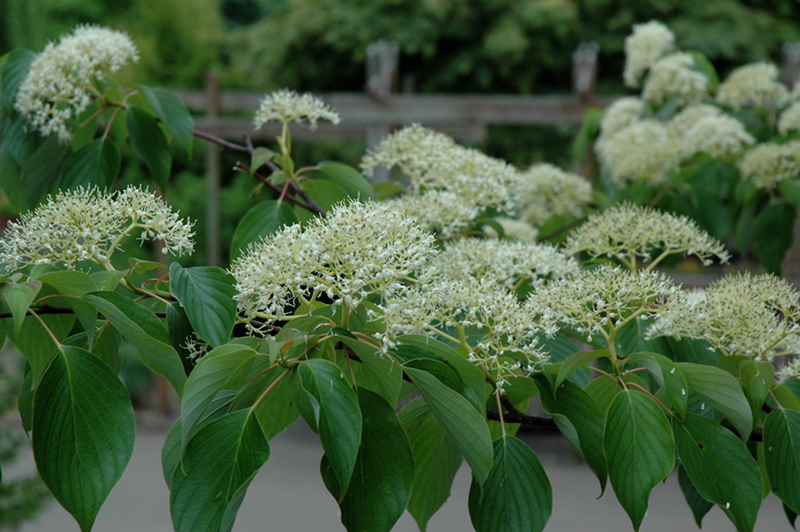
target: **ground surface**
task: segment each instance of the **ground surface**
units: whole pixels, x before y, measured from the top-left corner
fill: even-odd
[[[344,531],[337,518],[337,506],[322,484],[318,471],[322,449],[311,432],[301,422],[273,440],[271,458],[253,481],[237,519],[233,532],[333,532]],[[553,515],[545,530],[551,532],[631,531],[630,522],[609,488],[599,501],[599,484],[588,468],[569,450],[559,435],[524,435],[538,453],[553,486],[554,496]],[[113,490],[97,518],[95,532],[170,532],[169,494],[161,473],[160,454],[168,423],[140,422],[133,457],[123,477]],[[657,486],[651,494],[649,511],[640,532],[677,532],[698,530],[673,475],[664,484]],[[450,501],[430,520],[428,532],[466,532],[471,530],[467,508],[470,476],[467,468],[463,466],[456,478]],[[20,532],[78,532],[78,526],[60,506],[52,501],[35,520],[24,525]],[[756,527],[757,532],[790,531],[779,500],[771,495],[763,503]],[[729,532],[735,530],[719,508],[713,508],[703,522],[702,532]],[[9,477],[33,468],[32,455],[27,455],[12,468],[3,470]],[[394,532],[413,532],[417,530],[413,518],[406,513],[394,528]]]

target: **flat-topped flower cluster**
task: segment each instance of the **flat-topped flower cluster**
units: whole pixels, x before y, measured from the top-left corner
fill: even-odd
[[[656,21],[635,25],[625,44],[626,63],[623,77],[627,85],[634,88],[642,87],[641,97],[623,97],[608,108],[601,124],[601,132],[595,147],[601,165],[610,182],[618,188],[633,182],[646,182],[661,186],[678,175],[684,163],[699,154],[712,158],[737,162],[742,177],[762,188],[773,188],[781,181],[798,175],[800,171],[800,154],[793,144],[758,143],[745,126],[753,122],[742,110],[761,110],[778,118],[765,120],[765,125],[775,129],[776,134],[787,135],[800,128],[800,88],[790,92],[780,81],[778,68],[771,63],[760,62],[738,67],[719,84],[711,66],[697,53],[677,51],[674,36],[667,27]]]
[[[191,254],[194,248],[192,222],[183,220],[159,197],[145,189],[129,186],[122,191],[109,193],[96,188],[61,191],[54,197],[48,196],[47,201],[32,212],[22,215],[18,222],[10,222],[0,243],[0,262],[10,272],[26,266],[40,264],[55,264],[73,268],[86,260],[110,269],[110,258],[126,237],[138,230],[140,240],[162,241],[162,252],[177,255]]]
[[[27,75],[20,85],[16,96],[15,109],[27,118],[29,124],[43,136],[58,135],[59,139],[65,142],[71,138],[70,121],[79,117],[89,106],[96,95],[91,89],[98,80],[102,80],[106,72],[114,73],[127,64],[138,61],[138,50],[129,37],[121,32],[91,25],[80,25],[70,34],[63,36],[56,42],[49,43],[33,62]]]

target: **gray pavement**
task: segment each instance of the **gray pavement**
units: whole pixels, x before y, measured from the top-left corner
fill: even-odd
[[[322,484],[318,471],[322,448],[301,421],[273,440],[271,458],[253,481],[237,518],[234,532],[336,532],[344,530],[337,516],[337,506]],[[599,485],[589,469],[569,450],[559,435],[545,434],[525,437],[538,453],[553,486],[554,496],[553,515],[545,530],[552,532],[631,531],[630,522],[609,487],[605,495],[598,501]],[[94,530],[98,532],[170,532],[169,494],[161,473],[160,458],[161,447],[168,427],[164,424],[160,429],[144,428],[141,422],[131,463],[99,513]],[[683,499],[674,474],[651,492],[649,513],[640,528],[641,532],[669,532],[698,530]],[[471,530],[467,508],[470,476],[468,468],[462,467],[457,476],[450,499],[429,523],[428,532],[466,532]],[[33,520],[22,527],[21,532],[79,532],[78,524],[53,501]],[[760,532],[790,531],[779,500],[771,494],[763,503],[755,531]],[[719,508],[713,508],[704,520],[702,532],[730,532],[735,530]],[[28,452],[13,468],[3,470],[10,476],[33,468],[32,457]],[[413,518],[406,513],[394,528],[394,532],[413,532],[417,530]]]

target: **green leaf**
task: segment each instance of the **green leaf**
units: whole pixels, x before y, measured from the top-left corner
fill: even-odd
[[[129,107],[127,111],[127,120],[131,143],[139,157],[144,161],[155,181],[162,190],[166,190],[171,170],[172,158],[166,138],[156,122],[155,118],[144,111],[135,107]]]
[[[51,305],[63,305],[73,309],[76,317],[86,333],[87,337],[88,349],[93,352],[94,337],[97,320],[97,311],[93,306],[77,298],[97,290],[97,285],[92,277],[83,272],[72,270],[62,270],[39,275],[38,280],[51,286],[60,293],[74,297],[56,298],[49,301]],[[114,368],[113,364],[109,365]]]
[[[247,409],[228,413],[212,421],[198,432],[187,445],[181,462],[182,468],[177,468],[172,478],[170,503],[173,525],[176,532],[228,532],[232,529],[236,514],[243,500],[248,486],[262,465],[268,460],[270,453],[269,443],[252,410]]]
[[[112,327],[105,327],[99,331],[94,337],[94,341],[91,350],[92,353],[107,364],[115,374],[119,374],[122,366],[122,354],[120,350],[122,339],[120,334]]]
[[[271,386],[270,392],[259,399],[255,406],[256,415],[268,439],[272,439],[294,423],[299,416],[299,411],[296,405],[291,401],[291,380],[283,377],[288,370],[278,367],[265,373],[258,383],[253,383],[254,389],[259,390],[263,387],[265,392],[268,386]],[[274,383],[280,378],[280,382]]]
[[[373,195],[372,187],[359,171],[345,164],[337,162],[323,161],[318,164],[317,168],[319,172],[323,174],[323,178],[330,180],[346,192],[347,195],[352,198],[359,198],[362,202],[371,199]]]
[[[153,88],[136,83],[137,88],[159,119],[173,134],[180,145],[186,150],[190,157],[192,153],[194,130],[193,118],[183,103],[171,92],[162,88]]]
[[[2,71],[2,93],[5,105],[8,110],[13,110],[19,86],[27,76],[30,66],[37,56],[35,52],[22,48],[18,48],[11,51],[7,56],[3,64]]]
[[[119,149],[113,139],[109,137],[95,139],[86,144],[66,159],[60,173],[60,189],[90,188],[94,186],[105,188],[111,186],[119,173],[121,164],[121,158]]]
[[[30,208],[24,197],[23,190],[24,186],[21,179],[21,167],[14,159],[7,149],[5,149],[5,143],[0,143],[0,185],[7,198],[9,208],[17,212],[24,212]]]
[[[181,402],[182,436],[183,447],[187,446],[193,434],[200,428],[199,424],[219,392],[224,389],[238,389],[238,386],[230,386],[231,381],[237,384],[236,377],[247,371],[258,353],[250,347],[244,345],[228,344],[213,349],[201,358],[189,376],[186,382]]]
[[[23,193],[27,203],[32,206],[36,205],[48,190],[58,177],[63,163],[69,154],[69,145],[61,144],[57,136],[53,135],[45,140],[22,166]]]
[[[135,434],[135,419],[128,392],[111,369],[91,353],[75,347],[64,346],[49,366],[35,392],[34,405],[32,447],[38,470],[50,490],[63,507],[74,516],[83,531],[90,531],[98,511],[113,487],[121,476],[132,454]]]
[[[704,517],[713,506],[713,504],[703,498],[692,483],[684,467],[680,465],[678,473],[678,477],[679,485],[686,501],[692,512],[698,528],[702,528],[702,521]]]
[[[752,236],[754,249],[761,263],[768,272],[780,275],[781,265],[786,254],[793,242],[794,226],[797,215],[795,208],[783,202],[775,202],[766,207],[755,217]]]
[[[682,372],[678,370],[675,363],[668,358],[657,353],[651,353],[646,352],[633,354],[628,359],[639,364],[646,368],[656,381],[666,392],[673,406],[681,417],[685,418],[687,412],[688,400],[688,392],[689,386]]]
[[[411,494],[414,471],[414,459],[408,439],[401,426],[394,408],[379,395],[359,387],[357,395],[362,415],[362,435],[353,475],[346,493],[340,503],[342,525],[349,531],[389,532],[404,512]]]
[[[275,152],[265,147],[259,147],[254,149],[251,157],[250,168],[250,173],[251,177],[265,164],[275,156]]]
[[[684,423],[673,417],[673,429],[678,452],[681,461],[696,489],[703,498],[716,504],[722,509],[735,525],[739,532],[752,532],[762,499],[762,480],[758,466],[744,443],[731,432],[712,420],[695,414],[688,414]]]
[[[452,366],[457,372],[467,388],[471,389],[477,399],[485,397],[486,382],[483,372],[473,364],[468,361],[464,356],[446,344],[430,337],[421,335],[403,335],[396,339],[398,344],[406,346],[414,347],[423,352],[431,354],[442,359]]]
[[[779,408],[770,413],[765,420],[763,433],[765,462],[768,476],[774,492],[794,513],[800,513],[800,412]]]
[[[303,181],[303,187],[312,199],[325,211],[329,211],[334,204],[344,201],[349,197],[347,191],[337,184],[329,180],[317,180],[313,181]],[[304,222],[316,217],[317,215],[301,207],[296,207],[295,210],[298,220]]]
[[[715,367],[688,363],[675,363],[678,370],[682,372],[690,388],[707,403],[730,421],[739,433],[744,441],[748,440],[752,427],[752,415],[750,406],[737,380],[726,372]]]
[[[311,359],[299,366],[299,374],[306,397],[311,396],[318,406],[314,428],[318,432],[323,448],[337,479],[339,488],[339,503],[347,492],[354,469],[362,434],[362,417],[356,395],[338,367],[330,361],[322,359]]]
[[[199,336],[214,347],[224,344],[230,339],[237,315],[235,279],[223,269],[216,267],[204,267],[184,268],[174,261],[170,266],[170,293],[180,302],[186,313],[192,326]]]
[[[7,328],[8,337],[26,358],[31,367],[34,385],[37,386],[43,374],[58,348],[42,325],[32,316],[26,316],[19,334],[15,334],[13,328]],[[73,327],[75,316],[68,314],[40,315],[41,318],[59,342],[63,342]],[[54,295],[55,291],[49,285],[43,284],[38,296],[43,297]]]
[[[456,392],[440,382],[436,377],[424,371],[408,367],[406,372],[436,416],[453,438],[460,451],[467,461],[471,468],[475,478],[481,485],[487,479],[492,466],[493,454],[490,433],[483,414],[477,412],[474,406],[462,395]]]
[[[739,372],[741,376],[742,386],[747,393],[747,398],[750,402],[754,415],[758,416],[767,397],[774,384],[775,369],[772,363],[768,361],[758,361],[750,359],[743,361],[740,365]],[[760,421],[757,417],[755,422]]]
[[[16,335],[19,335],[28,310],[35,299],[42,286],[42,282],[37,280],[35,281],[28,281],[21,283],[15,283],[11,282],[3,283],[0,287],[0,292],[7,302],[13,317],[14,331]]]
[[[573,447],[584,459],[597,477],[601,487],[601,495],[606,485],[608,474],[606,458],[603,449],[603,442],[604,418],[591,396],[577,385],[568,380],[560,385],[557,401],[550,384],[546,377],[540,374],[533,377],[539,390],[543,408],[551,415],[559,428],[566,436],[570,429],[574,434],[574,438],[568,440]]]
[[[24,116],[20,115],[13,120],[7,119],[3,121],[3,150],[10,155],[21,169],[42,143],[43,139],[33,130],[29,130],[27,122]]]
[[[469,495],[469,511],[471,520],[476,532],[542,532],[552,512],[552,491],[550,483],[534,451],[525,443],[515,437],[507,436],[494,441],[494,464],[486,481],[482,486],[473,480]]]
[[[607,457],[610,481],[619,501],[631,519],[634,530],[638,530],[647,510],[650,491],[659,483],[664,480],[674,467],[674,445],[669,423],[661,407],[649,396],[639,391],[623,390],[616,395],[609,408],[604,434],[604,450]]]
[[[172,485],[172,481],[180,464],[182,455],[182,419],[178,417],[170,429],[165,439],[161,454],[162,472],[166,483],[168,487]]]
[[[121,294],[102,291],[85,295],[84,300],[92,305],[127,339],[135,346],[144,364],[153,371],[167,378],[178,394],[182,395],[186,377],[181,359],[176,350],[172,347],[169,335],[161,321],[148,309]]]
[[[364,367],[376,378],[379,389],[374,391],[380,393],[391,405],[396,405],[399,397],[402,383],[403,368],[390,357],[380,353],[378,347],[346,336],[339,336],[338,339],[349,347],[359,358]]]
[[[440,421],[436,418],[423,398],[417,397],[404,407],[399,414],[400,421],[407,434],[414,458],[415,468],[412,492],[406,508],[416,521],[421,532],[425,531],[429,520],[435,513],[449,498],[453,481],[463,459],[454,441]]]
[[[616,395],[623,388],[618,380],[604,376],[593,379],[585,388],[586,393],[594,400],[600,413],[605,416],[611,403]]]
[[[607,348],[593,351],[579,351],[567,357],[561,364],[553,387],[556,391],[562,382],[575,371],[584,367],[590,362],[598,358],[610,356]]]
[[[37,279],[42,282],[50,285],[60,293],[77,296],[82,296],[90,292],[98,291],[98,287],[94,279],[89,275],[83,272],[75,270],[60,270],[39,275]]]
[[[236,260],[250,243],[254,243],[267,236],[277,231],[284,226],[291,225],[298,222],[294,209],[286,202],[280,202],[276,200],[269,200],[258,203],[250,208],[240,221],[235,229],[231,244],[231,260]]]

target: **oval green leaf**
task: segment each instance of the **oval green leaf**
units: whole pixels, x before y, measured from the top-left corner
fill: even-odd
[[[488,478],[482,487],[473,480],[469,495],[469,511],[471,520],[476,532],[542,532],[552,512],[552,489],[544,470],[534,451],[525,443],[513,436],[506,436],[494,441],[494,464]]]
[[[437,418],[444,426],[453,439],[470,466],[477,481],[481,484],[488,478],[493,460],[493,448],[490,434],[484,415],[478,413],[474,406],[462,395],[443,384],[434,376],[424,371],[410,367],[405,370],[424,398]]]
[[[184,268],[174,261],[170,267],[170,292],[182,305],[192,326],[199,336],[214,347],[224,344],[230,339],[237,315],[235,279],[223,269],[216,267],[204,267]]]
[[[699,396],[721,414],[727,418],[745,441],[749,438],[752,428],[753,418],[749,403],[737,380],[728,373],[716,367],[689,363],[675,363],[678,370],[682,372],[690,388]]]
[[[609,475],[612,486],[619,501],[631,519],[634,530],[638,530],[647,510],[649,495],[652,489],[667,477],[674,467],[674,445],[669,423],[662,409],[654,399],[641,392],[633,390],[623,390],[616,395],[609,408],[604,434],[604,448],[608,463]]]
[[[688,414],[684,422],[673,417],[673,429],[678,452],[681,461],[692,483],[703,498],[718,505],[732,521],[739,532],[752,532],[762,499],[763,486],[758,465],[743,442],[736,437],[732,432],[706,417],[694,414]]]
[[[795,514],[800,513],[800,412],[779,408],[770,413],[767,417],[764,424],[764,454],[767,473],[774,492]]]
[[[99,291],[85,295],[84,300],[92,305],[127,339],[134,344],[143,362],[149,369],[167,378],[180,396],[183,392],[186,376],[180,356],[172,346],[167,330],[159,319],[148,309],[129,298],[114,292]]]
[[[231,244],[231,260],[237,259],[251,242],[253,243],[287,225],[291,225],[298,222],[294,209],[286,202],[280,202],[276,200],[267,200],[256,204],[244,215],[235,229]]]
[[[91,353],[75,347],[64,346],[45,372],[34,396],[34,407],[32,444],[37,467],[43,479],[62,506],[76,518],[83,532],[90,531],[99,509],[122,474],[132,454],[135,434],[135,420],[129,394],[121,382],[108,366]]]
[[[362,434],[362,417],[357,397],[348,381],[344,377],[341,370],[336,364],[324,359],[311,359],[299,366],[299,373],[304,393],[311,396],[318,405],[317,418],[317,428],[322,446],[338,481],[340,502],[347,491],[355,466]]]
[[[233,527],[235,517],[246,493],[247,488],[257,472],[270,456],[269,443],[252,410],[246,409],[226,414],[214,420],[203,428],[194,436],[185,449],[181,463],[182,467],[176,467],[172,476],[170,506],[174,530],[178,532],[229,532]]]
[[[378,394],[359,387],[357,395],[363,421],[361,443],[349,487],[340,504],[342,523],[349,532],[367,531],[374,532],[389,532],[405,510],[411,494],[414,475],[414,459],[408,439],[392,406]]]

